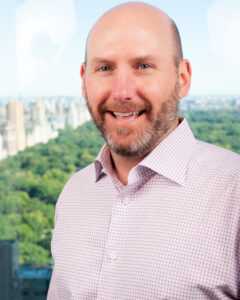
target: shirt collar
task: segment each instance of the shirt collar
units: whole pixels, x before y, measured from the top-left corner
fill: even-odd
[[[105,142],[94,162],[96,175],[96,181],[98,181],[103,174],[105,173],[113,174],[113,170],[112,165],[111,156],[109,148]]]
[[[180,117],[181,123],[152,151],[135,167],[142,166],[151,170],[179,184],[184,186],[188,162],[196,141],[194,137],[186,119]],[[114,172],[112,166],[110,151],[107,145],[105,143],[94,162],[96,174],[96,180],[97,182],[104,173],[109,173],[112,177]]]
[[[179,184],[184,186],[187,168],[189,159],[194,147],[196,141],[194,137],[186,119],[184,118],[180,118],[181,123],[151,152],[138,164],[144,166],[169,179]]]

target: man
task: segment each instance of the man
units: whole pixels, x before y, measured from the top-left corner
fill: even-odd
[[[105,13],[96,23],[89,34],[86,51],[86,61],[81,65],[82,90],[93,119],[106,141],[94,163],[74,175],[65,186],[58,200],[52,244],[52,252],[55,264],[48,295],[48,300],[59,299],[140,300],[163,299],[239,299],[239,262],[240,172],[240,156],[229,151],[198,141],[194,138],[186,120],[178,116],[178,100],[188,94],[191,77],[191,68],[188,60],[183,59],[180,40],[175,24],[167,15],[155,7],[140,2],[129,2],[116,7]]]

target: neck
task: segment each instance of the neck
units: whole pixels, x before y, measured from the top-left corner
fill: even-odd
[[[137,165],[144,157],[145,156],[122,156],[117,154],[112,151],[111,152],[113,166],[113,170],[114,169],[119,180],[125,185],[129,184],[128,183],[128,177],[129,173],[133,167]]]

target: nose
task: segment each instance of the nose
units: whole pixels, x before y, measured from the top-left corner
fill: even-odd
[[[119,101],[123,101],[130,100],[132,99],[134,95],[134,91],[135,87],[133,77],[130,71],[126,68],[123,68],[116,71],[112,87],[112,91],[114,100]]]

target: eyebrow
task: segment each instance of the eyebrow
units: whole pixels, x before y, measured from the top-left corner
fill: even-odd
[[[104,58],[95,58],[90,62],[93,64],[113,64],[115,63],[111,60]]]
[[[132,62],[147,61],[155,61],[157,60],[157,56],[153,55],[142,55],[144,56],[139,56],[134,58],[131,60]]]
[[[138,56],[128,60],[132,63],[135,63],[145,61],[156,61],[158,59],[157,56],[153,55],[141,55],[143,56]],[[116,63],[113,60],[105,58],[97,57],[90,62],[93,64],[109,64],[113,65]]]

